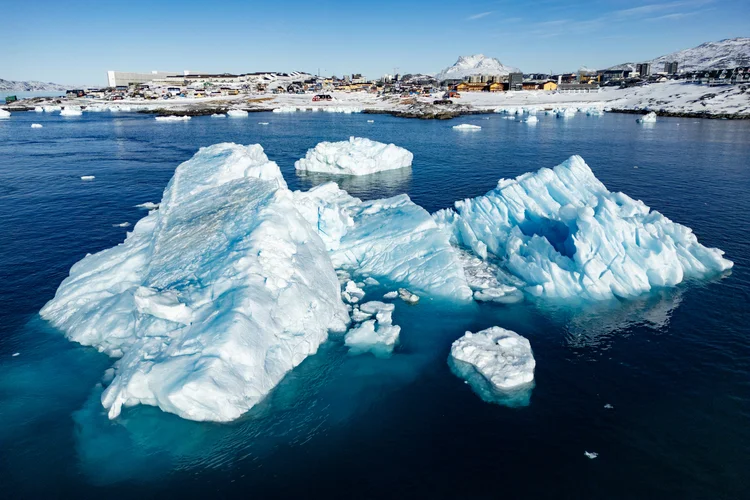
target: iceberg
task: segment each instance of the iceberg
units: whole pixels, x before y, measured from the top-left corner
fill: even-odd
[[[534,378],[535,360],[528,340],[512,331],[497,327],[493,327],[476,333],[467,332],[452,344],[450,355],[453,361],[467,364],[479,372],[495,389],[502,390],[512,389],[532,382]]]
[[[451,127],[455,130],[470,131],[474,131],[481,130],[481,126],[474,125],[470,124],[461,124]]]
[[[413,159],[413,154],[407,150],[392,144],[385,144],[365,138],[350,137],[348,141],[332,142],[321,142],[313,148],[308,150],[306,156],[294,163],[297,171],[318,172],[341,175],[366,175],[378,172],[410,167]]]
[[[156,122],[157,121],[166,122],[174,122],[187,121],[191,119],[191,117],[187,115],[184,115],[180,116],[159,116],[155,117]]]
[[[533,115],[531,115],[524,121],[529,124],[534,124],[538,123],[538,119],[537,116]]]
[[[84,181],[94,180],[95,178],[95,176],[91,175],[85,175],[80,177],[80,179]]]
[[[723,251],[701,245],[690,228],[680,225],[625,194],[611,192],[597,179],[581,157],[573,156],[553,169],[543,168],[537,172],[524,174],[514,179],[501,179],[496,188],[483,196],[456,202],[454,209],[444,209],[433,214],[437,223],[447,231],[453,244],[467,249],[480,258],[500,263],[503,269],[523,283],[522,290],[535,296],[550,298],[567,298],[578,297],[591,300],[634,297],[657,287],[673,286],[690,277],[705,277],[730,269],[734,264],[723,257]]]
[[[239,118],[248,117],[249,113],[247,111],[239,109],[231,109],[226,112],[228,117],[237,118]]]
[[[377,279],[380,283],[407,287],[417,293],[445,299],[464,301],[470,300],[472,293],[467,283],[463,268],[449,241],[449,235],[440,229],[427,211],[415,204],[404,194],[385,199],[363,202],[340,189],[336,183],[330,182],[315,187],[306,192],[298,191],[294,193],[297,208],[321,237],[336,268],[355,272]]]
[[[60,112],[60,116],[66,116],[70,117],[75,116],[82,116],[82,110],[80,106],[65,106]]]
[[[560,118],[569,118],[575,116],[577,112],[577,109],[572,107],[567,107],[569,108],[564,108],[557,111],[557,117]]]
[[[49,113],[57,111],[61,111],[61,106],[57,105],[46,105],[42,107],[42,108],[44,112]]]
[[[140,404],[153,405],[187,419],[202,421],[229,421],[237,418],[264,398],[288,372],[317,350],[330,331],[345,332],[350,317],[341,299],[339,282],[323,241],[298,210],[276,163],[269,161],[260,145],[243,146],[226,143],[202,148],[191,159],[178,166],[163,195],[159,210],[152,211],[138,222],[122,244],[86,257],[72,267],[69,275],[39,314],[66,334],[68,338],[119,359],[115,364],[115,376],[100,398],[111,419],[117,417],[123,407]]]
[[[39,128],[43,128],[43,126],[42,124],[34,123],[31,126],[31,128],[35,129]]]
[[[38,113],[40,113],[44,112],[44,110],[42,106],[35,106],[34,111]]]
[[[159,208],[159,204],[158,203],[148,202],[144,202],[144,203],[136,205],[134,206],[137,208],[148,210],[154,210]]]
[[[0,108],[0,119],[6,119],[11,117],[11,113],[8,111]]]
[[[642,123],[655,123],[657,120],[657,116],[655,112],[649,112],[648,114],[644,115],[636,120],[637,122]]]
[[[227,114],[221,113],[215,113],[210,116],[213,118],[226,118],[227,116]]]

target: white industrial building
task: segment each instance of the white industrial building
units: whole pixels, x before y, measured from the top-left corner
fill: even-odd
[[[153,71],[145,73],[133,72],[128,72],[112,71],[107,71],[108,86],[110,87],[127,86],[131,84],[145,83],[157,79],[164,79],[169,76],[182,74],[182,72],[175,72]]]

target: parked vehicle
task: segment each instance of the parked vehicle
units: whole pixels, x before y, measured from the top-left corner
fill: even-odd
[[[440,99],[433,101],[434,106],[435,105],[448,105],[453,104],[453,101],[448,99]]]
[[[5,103],[8,104],[9,104],[18,100],[17,96],[13,95],[9,96],[8,95],[5,99]]]

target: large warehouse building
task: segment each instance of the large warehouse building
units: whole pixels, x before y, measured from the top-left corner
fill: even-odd
[[[154,71],[146,73],[131,72],[107,71],[108,87],[127,86],[131,84],[144,83],[152,80],[165,78],[168,76],[182,74],[182,72],[170,72]]]

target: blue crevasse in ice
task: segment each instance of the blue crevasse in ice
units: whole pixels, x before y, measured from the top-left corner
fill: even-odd
[[[497,187],[483,196],[456,202],[455,207],[434,213],[435,221],[449,233],[453,244],[467,248],[482,259],[500,262],[505,269],[524,282],[524,290],[533,295],[550,298],[570,298],[601,299],[636,296],[655,287],[674,286],[689,277],[703,277],[729,269],[734,264],[723,257],[723,251],[701,245],[690,228],[676,223],[626,194],[610,192],[596,177],[581,157],[573,156],[553,169],[546,168],[511,179],[501,179]]]

